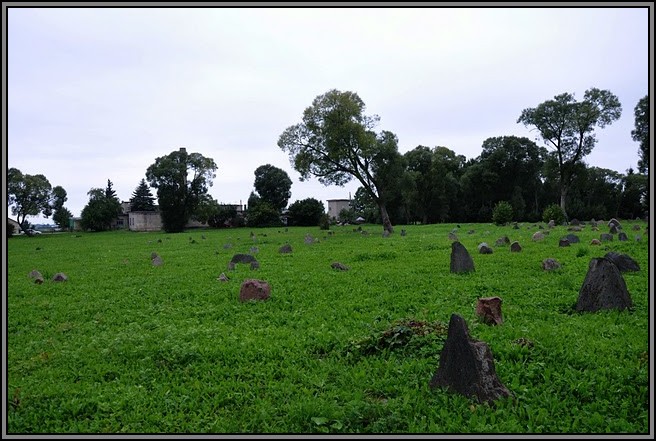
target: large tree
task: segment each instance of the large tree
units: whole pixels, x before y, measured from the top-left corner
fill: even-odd
[[[618,119],[621,115],[622,108],[618,98],[609,91],[593,88],[586,90],[582,101],[578,102],[574,99],[573,94],[565,93],[555,96],[554,99],[545,101],[534,108],[528,108],[523,110],[517,122],[522,123],[526,126],[534,126],[539,132],[545,143],[553,149],[552,153],[556,158],[558,164],[560,197],[560,205],[567,218],[566,205],[567,194],[574,176],[574,171],[583,158],[591,152],[597,141],[594,134],[595,127],[602,128]]]
[[[149,187],[143,177],[136,189],[134,191],[130,200],[130,211],[157,211],[154,203],[154,198]]]
[[[635,121],[634,119],[635,128],[631,133],[633,140],[640,143],[639,149],[640,158],[638,162],[638,171],[643,174],[647,174],[649,170],[649,120],[650,116],[649,105],[649,96],[647,95],[638,101],[634,109]]]
[[[81,213],[81,226],[84,230],[101,231],[105,231],[111,229],[118,216],[122,210],[121,203],[112,186],[112,182],[108,179],[106,189],[96,188],[90,189],[88,193],[89,201],[83,209]]]
[[[372,130],[379,119],[378,115],[368,116],[364,114],[365,104],[355,92],[343,92],[334,89],[315,98],[311,106],[305,109],[301,123],[288,127],[280,136],[277,144],[284,151],[288,153],[293,167],[300,173],[302,182],[314,175],[323,185],[335,185],[342,186],[355,178],[376,203],[380,211],[384,230],[392,232],[393,228],[386,207],[386,191],[389,187],[387,180],[391,178],[388,172],[402,158],[398,151],[397,139],[390,131],[378,135]]]
[[[47,178],[41,174],[34,175],[24,174],[18,169],[14,168],[10,168],[7,173],[7,203],[12,209],[12,213],[21,227],[25,232],[26,218],[29,216],[37,216],[41,214],[48,219],[53,213],[53,211],[61,210],[66,199],[66,192],[60,185],[53,188]]]
[[[308,198],[296,201],[289,206],[289,224],[296,226],[315,226],[319,225],[321,219],[325,212],[325,206],[322,202],[314,198]]]
[[[254,188],[262,201],[269,203],[270,206],[279,211],[285,208],[291,195],[291,190],[292,181],[286,171],[269,164],[258,167],[254,172],[255,176]]]
[[[211,186],[217,167],[213,159],[205,157],[199,153],[188,153],[184,147],[165,156],[158,157],[154,164],[150,165],[146,172],[146,177],[151,187],[156,188],[163,227],[166,232],[181,232],[195,211],[202,198]]]

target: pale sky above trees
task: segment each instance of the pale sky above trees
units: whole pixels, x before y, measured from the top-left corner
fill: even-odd
[[[639,144],[632,139],[635,105],[649,92],[649,8],[601,7],[592,5],[578,8],[447,8],[443,7],[349,8],[223,8],[11,8],[7,11],[8,165],[26,174],[44,174],[53,186],[62,186],[68,194],[67,208],[77,217],[88,201],[87,191],[111,180],[118,197],[127,202],[154,160],[181,148],[213,159],[218,167],[210,195],[221,203],[245,203],[254,187],[254,169],[267,163],[285,170],[293,181],[289,203],[311,197],[324,201],[356,194],[357,180],[343,187],[321,185],[315,178],[301,183],[287,156],[275,143],[286,128],[297,123],[314,98],[332,89],[356,92],[366,105],[365,114],[381,116],[376,132],[389,131],[397,135],[401,154],[418,146],[445,146],[469,159],[479,156],[486,138],[501,136],[524,136],[544,146],[537,133],[516,122],[522,111],[567,92],[579,99],[591,87],[609,90],[622,102],[622,118],[596,133],[598,143],[585,161],[590,165],[625,173],[628,168],[637,169]]]

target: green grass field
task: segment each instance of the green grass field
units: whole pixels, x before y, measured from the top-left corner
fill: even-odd
[[[349,226],[331,228],[331,234],[318,228],[193,230],[177,234],[128,232],[47,234],[8,239],[7,358],[7,433],[537,433],[649,433],[649,245],[643,222],[623,222],[630,241],[588,245],[608,230],[604,224],[596,233],[587,226],[578,234],[582,243],[560,248],[557,241],[568,233],[565,227],[555,227],[542,243],[530,241],[538,226],[526,223],[519,230],[487,224],[463,224],[456,234],[474,259],[475,273],[450,274],[451,242],[447,235],[456,225],[396,226],[394,235],[383,239],[381,226],[365,225],[366,235]],[[450,315],[456,313],[466,319],[472,338],[486,342],[493,353],[497,375],[514,396],[489,405],[428,385],[436,370]],[[573,310],[591,258],[600,257],[610,250],[630,255],[642,269],[623,276],[634,304],[633,310],[577,313]],[[478,297],[501,296],[504,324],[485,326],[474,314]],[[272,297],[266,302],[238,302],[240,284],[248,277],[268,281]],[[232,272],[226,266],[235,253],[247,253],[256,246],[259,270],[240,263]],[[511,253],[508,245],[495,247],[495,240],[505,235],[523,245],[521,253]],[[552,272],[542,271],[541,262],[549,256],[558,260],[563,268]],[[410,320],[423,323],[425,332],[413,334],[407,325]],[[495,250],[491,255],[480,255],[476,246],[485,241]],[[46,280],[40,286],[27,276],[36,268]],[[153,251],[164,259],[161,267],[150,264]],[[56,272],[66,273],[68,282],[50,281]],[[338,272],[330,267],[335,260],[351,268]],[[530,348],[515,343],[520,337],[534,342]],[[279,247],[290,243],[293,253],[280,254]],[[319,240],[309,245],[303,241],[307,233]],[[223,271],[231,280],[216,280]],[[630,230],[637,223],[643,231]]]

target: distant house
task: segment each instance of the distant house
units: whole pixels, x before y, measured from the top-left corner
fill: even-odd
[[[328,215],[331,220],[334,220],[338,218],[339,214],[344,208],[349,209],[351,208],[351,199],[331,199],[327,200],[328,204]]]

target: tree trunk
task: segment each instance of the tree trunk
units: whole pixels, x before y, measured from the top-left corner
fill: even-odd
[[[383,203],[379,203],[379,205],[384,231],[388,231],[390,234],[393,233],[393,227],[390,220],[385,206]]]
[[[563,212],[566,221],[568,221],[568,217],[566,211],[566,202],[567,188],[563,185],[561,183],[561,191],[560,206]]]

